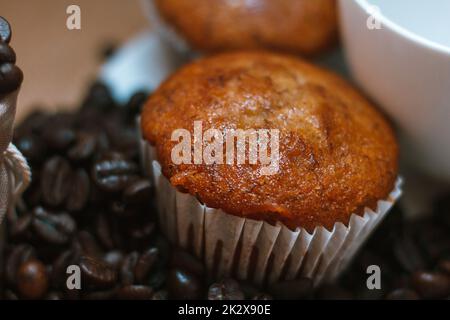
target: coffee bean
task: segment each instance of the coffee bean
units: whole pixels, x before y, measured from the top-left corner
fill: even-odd
[[[152,272],[149,278],[148,283],[149,286],[156,290],[162,289],[166,284],[167,280],[167,270],[159,268],[160,269],[156,269],[156,271]]]
[[[75,163],[89,160],[94,154],[96,150],[97,146],[97,137],[93,134],[85,132],[78,133],[76,144],[67,153],[70,160],[74,161]]]
[[[33,211],[33,228],[36,233],[41,239],[53,244],[57,245],[61,245],[65,244],[70,240],[74,233],[76,228],[76,224],[72,217],[66,213],[54,214],[47,213],[43,208],[39,207]]]
[[[307,278],[301,278],[296,280],[284,281],[276,283],[270,286],[269,291],[276,299],[281,299],[285,300],[294,299],[307,299],[311,297],[313,290],[313,284],[311,279]]]
[[[137,179],[138,166],[134,163],[125,159],[107,159],[103,160],[100,160],[95,163],[92,172],[92,176],[94,181],[100,189],[106,192],[116,192],[120,191],[124,189],[133,181]]]
[[[63,157],[55,156],[48,160],[44,165],[41,179],[42,197],[46,204],[54,207],[62,205],[66,199],[70,190],[71,184],[72,170],[69,163]]]
[[[76,254],[73,250],[66,250],[59,255],[54,261],[52,267],[51,278],[51,282],[53,287],[57,288],[65,284],[67,276],[66,271],[68,266],[71,265],[76,264],[78,258]]]
[[[114,242],[113,238],[111,234],[111,230],[108,219],[107,218],[105,214],[99,214],[96,221],[96,234],[102,245],[108,249],[113,249],[114,247]]]
[[[29,161],[32,163],[38,163],[42,160],[46,153],[45,147],[42,143],[37,137],[30,135],[25,136],[21,137],[15,142],[17,147],[27,159]]]
[[[92,257],[84,256],[80,258],[79,264],[81,271],[82,275],[82,279],[85,283],[94,287],[99,288],[111,287],[116,282],[117,278],[117,273],[115,269],[107,263]]]
[[[12,225],[10,229],[10,237],[16,240],[21,238],[25,236],[27,232],[30,228],[32,222],[32,218],[31,214],[27,214],[29,213],[23,215],[15,221]]]
[[[12,63],[4,63],[0,65],[0,94],[3,94],[7,93],[12,92],[18,89],[22,83],[23,79],[23,74],[21,70],[16,66]]]
[[[190,300],[194,299],[198,299],[202,298],[203,292],[203,287],[200,279],[196,276],[186,272],[183,270],[175,268],[170,270],[168,274],[168,280],[167,278],[169,297],[172,299]]]
[[[8,44],[4,42],[0,42],[0,64],[5,63],[10,63],[14,64],[16,61],[16,55],[14,51]]]
[[[438,265],[438,269],[444,273],[448,276],[450,276],[450,259],[445,259],[447,260],[442,260]]]
[[[5,276],[7,281],[10,285],[14,286],[16,285],[17,275],[18,270],[21,264],[25,262],[34,258],[35,256],[35,252],[34,248],[29,245],[22,244],[14,247],[6,260],[5,271]]]
[[[205,268],[201,261],[196,258],[184,250],[178,249],[173,251],[170,263],[171,268],[180,268],[188,272],[200,277],[204,276],[206,272]]]
[[[9,43],[11,39],[11,34],[12,34],[10,25],[6,19],[0,16],[0,40],[6,43]]]
[[[420,296],[426,299],[437,299],[447,297],[450,293],[450,280],[448,276],[441,273],[437,273],[417,271],[412,276],[412,286],[416,289]]]
[[[404,288],[400,288],[393,291],[389,293],[386,297],[387,300],[417,300],[419,299],[419,295],[413,290]]]
[[[142,285],[129,285],[121,288],[117,291],[117,295],[119,299],[128,300],[148,300],[152,299],[153,295],[153,290],[151,287]]]
[[[110,289],[112,290],[108,290],[96,291],[83,294],[82,300],[109,300],[114,299],[117,295],[117,290],[115,289]]]
[[[159,250],[156,248],[150,248],[140,255],[139,259],[137,261],[134,271],[135,278],[138,283],[140,283],[144,282],[147,277],[154,267],[156,263],[158,260],[159,254]]]
[[[119,270],[122,264],[123,258],[124,260],[124,256],[123,252],[117,250],[113,250],[106,253],[103,257],[103,261],[104,261],[116,269]]]
[[[239,285],[235,280],[231,279],[226,279],[219,282],[214,283],[209,287],[208,296],[208,300],[244,300],[244,295]]]
[[[144,205],[149,202],[151,198],[151,194],[152,186],[149,179],[139,179],[130,184],[124,191],[123,194],[124,201],[129,204],[136,205]]]
[[[136,265],[139,258],[139,256],[138,252],[134,251],[127,255],[127,257],[123,260],[122,265],[120,269],[120,273],[121,283],[126,286],[126,285],[130,285],[134,284],[135,280],[134,271]]]
[[[26,299],[39,299],[43,297],[46,293],[48,288],[48,281],[47,272],[44,264],[38,260],[30,260],[21,264],[18,270],[17,275],[17,287],[20,295]]]
[[[168,292],[165,290],[160,290],[156,292],[153,295],[152,300],[168,300]]]
[[[57,126],[49,126],[44,130],[43,134],[43,138],[48,146],[53,150],[62,151],[66,150],[69,147],[75,142],[76,135],[74,130],[70,128],[59,125]]]
[[[102,256],[103,254],[102,250],[101,249],[94,236],[89,232],[85,230],[82,230],[77,234],[76,239],[77,243],[80,245],[81,253],[84,255],[98,258]]]
[[[71,185],[68,194],[66,202],[66,207],[69,212],[78,212],[84,209],[88,202],[90,194],[90,180],[88,175],[84,169],[77,169],[73,174],[71,180]]]

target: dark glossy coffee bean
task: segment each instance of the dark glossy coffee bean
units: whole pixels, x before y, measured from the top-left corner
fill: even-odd
[[[116,269],[119,270],[122,264],[124,257],[124,253],[120,251],[116,250],[114,250],[106,253],[103,257],[103,261],[104,261]]]
[[[149,179],[144,178],[137,180],[132,183],[124,190],[123,194],[123,198],[126,203],[134,205],[144,205],[150,202],[151,196],[152,186]]]
[[[83,108],[96,108],[100,110],[107,110],[115,107],[114,101],[108,88],[105,84],[98,82],[94,82],[91,86],[83,104]],[[99,120],[101,119],[96,119]]]
[[[414,290],[405,288],[401,288],[393,291],[389,293],[386,297],[387,300],[419,300],[419,296]]]
[[[159,256],[159,252],[158,248],[150,248],[142,253],[139,258],[136,264],[134,271],[135,278],[138,283],[142,283],[148,278],[149,274],[155,266],[158,260]]]
[[[450,276],[450,259],[448,259],[440,261],[438,265],[438,269],[444,273],[448,276]]]
[[[113,267],[99,259],[86,256],[80,258],[79,266],[81,270],[82,276],[82,281],[89,285],[97,288],[101,288],[110,287],[114,285],[117,279],[117,271]]]
[[[5,270],[5,274],[6,280],[10,285],[15,286],[17,278],[17,272],[21,264],[25,262],[34,258],[36,254],[34,248],[29,245],[21,244],[13,247],[11,252],[6,260]]]
[[[19,218],[13,223],[12,224],[9,231],[10,231],[10,235],[12,239],[19,239],[25,236],[28,231],[29,230],[32,223],[32,218],[31,214],[28,214],[28,213],[23,215]]]
[[[93,134],[85,132],[78,133],[76,144],[69,150],[67,154],[70,160],[76,163],[86,161],[92,158],[96,150],[97,146],[97,137]]]
[[[450,293],[450,280],[448,276],[442,273],[422,272],[418,271],[412,275],[412,286],[416,289],[420,296],[426,299],[437,299],[447,297]]]
[[[102,245],[109,250],[113,249],[115,245],[114,246],[114,241],[112,236],[111,233],[111,228],[108,219],[105,214],[99,214],[96,221],[96,234]]]
[[[343,288],[336,285],[326,285],[319,290],[317,297],[318,299],[327,300],[350,300],[354,298],[352,294],[347,290]]]
[[[73,174],[71,180],[71,184],[69,192],[66,201],[66,209],[70,212],[78,212],[84,209],[88,202],[90,194],[90,179],[88,175],[84,169],[77,169]]]
[[[35,136],[30,135],[26,135],[20,138],[15,142],[17,147],[27,159],[29,161],[32,163],[40,163],[45,155],[46,151],[45,147],[41,141]]]
[[[59,245],[66,244],[72,237],[76,229],[76,224],[72,217],[65,213],[55,214],[51,214],[47,212],[42,208],[38,207],[33,212],[34,217],[32,222],[34,231],[41,239],[46,241],[52,244]]]
[[[138,244],[144,242],[150,238],[153,234],[155,229],[155,224],[152,222],[148,222],[140,226],[134,226],[129,229],[129,234],[130,238],[133,242],[131,243]]]
[[[67,275],[66,271],[68,266],[76,264],[79,258],[76,253],[72,250],[66,250],[61,253],[54,261],[52,267],[51,278],[51,282],[53,287],[57,288],[65,284],[67,279]]]
[[[202,281],[196,276],[186,272],[183,270],[174,268],[169,271],[167,281],[169,296],[172,299],[178,299],[187,300],[198,299],[202,298],[203,294],[203,288]]]
[[[151,287],[142,285],[128,285],[118,289],[117,294],[118,299],[127,300],[148,300],[152,299],[153,295],[153,290]]]
[[[310,298],[313,292],[313,283],[311,279],[307,278],[301,278],[296,280],[284,281],[276,283],[270,286],[269,291],[276,299],[281,299],[285,300],[294,299],[306,299]]]
[[[100,189],[106,192],[116,192],[120,191],[124,189],[133,181],[137,179],[138,166],[133,162],[129,161],[125,159],[107,159],[95,162],[92,172],[92,176],[94,181]]]
[[[84,255],[98,258],[103,256],[103,253],[97,241],[93,235],[89,232],[85,230],[82,230],[77,234],[76,239],[77,242],[80,246],[81,251],[82,255]]]
[[[42,197],[46,204],[54,207],[62,205],[66,199],[70,191],[72,171],[69,163],[63,157],[55,156],[45,162],[42,173],[41,180]]]
[[[214,283],[209,287],[208,294],[208,300],[244,300],[244,294],[241,289],[239,285],[235,280],[231,279],[226,279],[219,282]]]
[[[156,292],[153,295],[152,300],[168,300],[168,292],[165,290],[160,290]]]
[[[134,271],[136,265],[139,258],[139,256],[138,252],[134,251],[127,255],[123,261],[120,269],[120,273],[121,283],[126,286],[126,285],[130,285],[134,284],[135,280]]]
[[[13,63],[13,65],[16,61],[16,55],[14,51],[8,44],[4,42],[0,42],[0,64],[3,63]]]
[[[12,92],[18,89],[22,83],[23,79],[23,74],[20,68],[15,65],[11,63],[4,63],[0,65],[0,93],[7,93]]]
[[[96,291],[92,292],[84,293],[82,297],[83,300],[110,300],[116,298],[117,294],[117,290],[115,289],[110,289],[112,290],[108,290]]]
[[[144,104],[147,100],[149,95],[145,92],[138,92],[132,95],[132,96],[124,107],[127,112],[127,114],[129,114],[131,118],[133,118],[141,113],[142,108]]]
[[[12,31],[11,33],[11,28],[7,20],[4,18],[0,16],[0,41],[2,41],[6,43],[9,43],[11,39]]]
[[[76,135],[74,130],[70,128],[61,126],[50,126],[45,129],[43,133],[43,137],[48,147],[54,150],[63,151],[67,149],[71,145],[75,142]]]
[[[170,265],[173,268],[180,268],[188,272],[196,275],[200,277],[205,276],[206,272],[205,268],[202,262],[186,251],[181,249],[176,249],[178,250],[173,251],[171,258]]]
[[[44,264],[38,260],[29,260],[29,261],[22,263],[18,270],[17,275],[17,287],[20,295],[26,299],[39,299],[45,296],[47,292],[48,287],[49,283],[46,269]]]

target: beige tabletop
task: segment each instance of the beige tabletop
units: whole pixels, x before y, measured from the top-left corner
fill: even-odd
[[[105,44],[110,43],[121,44],[138,32],[148,27],[148,23],[141,9],[139,0],[13,0],[0,0],[0,15],[4,17],[11,23],[13,31],[12,45],[17,55],[17,63],[23,70],[25,78],[19,97],[17,120],[21,118],[32,109],[38,107],[44,107],[52,110],[75,107],[79,101],[86,86],[96,75],[101,62],[100,53]],[[81,10],[81,30],[68,30],[66,26],[67,15],[66,10],[71,3],[79,6]]]

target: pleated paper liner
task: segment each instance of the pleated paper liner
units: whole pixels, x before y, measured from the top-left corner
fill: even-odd
[[[307,276],[312,279],[315,286],[335,280],[346,267],[367,238],[385,216],[401,194],[401,178],[397,180],[395,187],[387,199],[378,201],[376,211],[366,208],[362,216],[353,214],[347,227],[342,223],[336,223],[331,231],[319,226],[311,233],[302,228],[291,230],[281,224],[273,225],[265,222],[233,216],[218,209],[210,208],[201,203],[192,195],[179,192],[162,174],[160,165],[156,159],[155,149],[146,142],[141,141],[141,153],[144,169],[154,181],[160,226],[163,232],[172,243],[188,250],[204,262],[211,278],[233,277],[243,280],[247,280],[257,285],[269,284],[282,280],[289,280]]]

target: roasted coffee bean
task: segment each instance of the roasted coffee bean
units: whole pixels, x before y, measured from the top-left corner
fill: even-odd
[[[178,249],[173,251],[171,258],[170,265],[173,269],[177,267],[187,271],[188,272],[196,275],[200,277],[204,276],[206,272],[205,268],[202,262],[186,251],[181,249]]]
[[[142,285],[129,285],[121,288],[117,291],[117,296],[119,299],[128,300],[148,300],[152,299],[153,295],[153,290],[151,287]]]
[[[158,248],[151,248],[142,253],[137,261],[134,271],[135,278],[138,283],[143,283],[157,263],[159,255],[159,251]]]
[[[92,174],[93,179],[99,188],[106,192],[117,192],[122,190],[126,188],[130,183],[138,178],[137,174],[138,170],[138,166],[133,162],[129,161],[125,159],[106,159],[104,160],[100,160],[96,162],[93,167]]]
[[[129,204],[136,205],[144,205],[149,202],[151,198],[151,194],[152,186],[149,179],[139,179],[130,184],[124,191],[123,194],[124,201]]]
[[[17,147],[27,159],[29,161],[32,163],[38,163],[42,160],[46,153],[45,147],[41,141],[35,136],[30,135],[26,135],[19,138],[15,142]]]
[[[347,290],[343,288],[336,285],[326,285],[320,289],[317,296],[319,299],[326,300],[350,300],[354,298],[352,294]]]
[[[139,258],[139,253],[135,251],[127,255],[123,261],[120,269],[120,273],[121,283],[126,286],[126,285],[130,285],[134,284],[135,280],[134,271],[136,265]]]
[[[99,214],[96,221],[96,234],[102,245],[106,248],[110,250],[114,248],[114,242],[113,238],[111,234],[111,230],[108,219],[107,218],[105,214]]]
[[[6,260],[5,271],[5,276],[7,281],[10,285],[14,286],[16,285],[17,275],[18,270],[21,264],[25,262],[34,258],[35,256],[35,252],[34,248],[29,245],[21,244],[13,247],[11,252]]]
[[[93,134],[85,132],[78,133],[76,144],[69,150],[67,154],[70,160],[76,163],[86,161],[93,157],[97,147],[97,137]]]
[[[66,244],[72,237],[76,229],[76,224],[72,217],[66,213],[54,214],[47,213],[43,208],[39,207],[33,211],[33,228],[35,232],[41,239],[46,241],[51,244],[60,245]]]
[[[313,284],[311,279],[307,278],[300,278],[300,279],[288,281],[284,281],[273,284],[269,289],[269,292],[277,299],[287,300],[292,299],[306,299],[310,298],[313,292]]]
[[[41,179],[42,197],[46,204],[54,207],[62,205],[66,199],[70,191],[72,171],[69,163],[63,157],[55,156],[48,160],[44,165]]]
[[[158,290],[162,288],[166,285],[167,279],[167,271],[162,269],[157,269],[156,271],[152,272],[150,276],[148,281],[148,285],[152,287],[154,290]]]
[[[123,258],[124,260],[124,256],[123,252],[117,250],[113,250],[106,253],[103,257],[103,261],[104,261],[116,269],[119,270],[122,264]]]
[[[73,174],[71,179],[71,183],[70,190],[67,197],[66,204],[66,209],[70,212],[78,212],[84,209],[88,202],[90,194],[90,180],[88,175],[84,169],[77,169]]]
[[[3,42],[0,41],[0,64],[3,63],[13,63],[13,65],[16,61],[16,55],[14,51],[7,43]]]
[[[437,299],[447,297],[450,293],[450,280],[448,276],[444,274],[440,273],[424,272],[419,271],[412,275],[412,286],[416,289],[420,296],[426,299]]]
[[[226,279],[219,282],[214,283],[209,287],[208,294],[208,300],[244,300],[244,294],[241,289],[239,285],[235,280],[231,279]]]
[[[116,289],[112,289],[110,290],[96,291],[83,294],[82,300],[109,300],[114,299],[117,295],[117,291]]]
[[[74,143],[76,137],[75,132],[73,129],[61,126],[48,126],[43,133],[43,138],[49,147],[54,150],[60,151],[64,151]]]
[[[115,105],[114,101],[108,88],[105,84],[98,82],[94,82],[91,86],[83,104],[83,108],[97,108],[101,110],[107,110],[113,108]]]
[[[169,296],[172,299],[190,300],[194,299],[198,299],[202,298],[203,294],[203,288],[202,281],[195,275],[186,272],[180,269],[174,268],[169,271],[167,281]]]
[[[6,19],[0,16],[0,40],[6,43],[9,43],[11,39],[11,34],[12,34],[10,25]]]
[[[101,249],[94,236],[89,232],[85,230],[82,230],[77,234],[76,239],[77,243],[80,245],[81,253],[84,255],[94,257],[100,257],[104,254],[103,253]]]
[[[413,290],[411,289],[401,288],[393,291],[389,293],[386,297],[387,300],[417,300],[419,299],[419,295]]]
[[[52,267],[51,278],[51,282],[53,287],[57,288],[65,284],[67,279],[67,275],[66,271],[68,266],[76,264],[78,257],[75,251],[71,250],[66,250],[59,255],[54,261]]]
[[[87,284],[97,288],[101,288],[110,287],[114,285],[117,279],[117,271],[111,266],[107,263],[92,257],[84,256],[80,258],[79,266],[81,270],[82,276],[82,280]]]
[[[24,237],[27,232],[30,228],[32,221],[32,215],[27,213],[18,218],[12,225],[10,229],[10,234],[11,238],[16,240],[22,238],[20,237]]]
[[[134,94],[132,96],[124,107],[127,112],[130,116],[131,120],[134,120],[134,117],[140,114],[143,106],[145,102],[146,102],[148,98],[148,94],[145,92],[141,91]]]
[[[15,91],[19,88],[23,80],[23,74],[20,68],[12,63],[4,63],[0,65],[0,93],[3,94]]]
[[[20,295],[26,299],[38,299],[42,298],[46,294],[48,287],[48,282],[47,272],[45,266],[41,261],[37,260],[30,260],[21,264],[17,272],[17,287]]]

